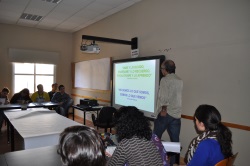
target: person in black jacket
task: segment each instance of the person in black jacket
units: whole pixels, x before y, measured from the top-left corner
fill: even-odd
[[[52,99],[54,94],[55,94],[58,87],[58,84],[57,83],[53,83],[52,86],[52,90],[49,92],[48,93],[51,101],[51,99]]]
[[[24,101],[26,103],[31,103],[32,101],[29,95],[30,94],[29,89],[25,88],[23,89],[19,92],[14,94],[10,101],[11,104],[16,104],[22,102],[20,101]]]
[[[68,113],[68,110],[73,103],[73,99],[65,92],[65,88],[64,85],[60,85],[59,88],[58,86],[59,92],[56,92],[53,96],[51,100],[52,102],[59,103],[59,105],[56,109],[56,112],[63,116],[67,117]]]

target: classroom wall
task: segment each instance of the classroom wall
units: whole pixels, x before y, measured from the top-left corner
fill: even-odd
[[[73,34],[73,52],[72,61],[77,62],[87,60],[97,59],[105,57],[111,57],[114,59],[130,58],[130,47],[125,45],[113,44],[101,42],[97,42],[101,49],[100,54],[85,54],[80,51],[79,47],[82,40],[81,35],[89,35],[127,40],[135,37],[139,37],[139,46],[140,56],[149,56],[163,54],[168,58],[175,60],[177,68],[176,73],[184,80],[183,101],[183,115],[193,116],[195,109],[201,104],[210,104],[215,106],[222,113],[222,121],[247,126],[249,129],[250,123],[250,114],[249,110],[250,106],[249,98],[250,90],[250,58],[249,54],[250,50],[250,23],[249,19],[250,11],[250,0],[212,0],[208,1],[192,0],[187,1],[173,0],[144,0],[125,10],[111,16]],[[234,153],[239,152],[235,165],[242,166],[248,165],[248,152],[250,148],[250,131],[231,128],[233,135],[233,149]],[[182,118],[181,140],[182,148],[181,156],[184,156],[188,145],[192,138],[196,136],[192,120]],[[75,94],[77,100],[82,97],[95,97],[109,104],[110,99],[110,92],[102,92],[87,90],[73,89],[71,94]],[[162,138],[169,140],[166,132]]]
[[[10,48],[14,48],[32,50],[45,51],[58,52],[60,57],[56,68],[56,82],[59,84],[64,84],[68,93],[71,94],[71,69],[72,47],[72,34],[46,30],[37,29],[33,28],[4,24],[0,24],[0,56],[1,60],[0,71],[0,76],[1,80],[0,83],[0,87],[6,86],[10,88],[11,92],[10,97],[11,97],[13,93],[12,89],[13,89],[12,81],[13,83],[12,72],[12,64],[9,59],[8,50]]]
[[[183,114],[192,116],[198,105],[205,103],[215,105],[220,111],[222,115],[223,121],[248,126],[250,126],[249,120],[250,116],[249,110],[250,106],[249,99],[250,88],[248,86],[250,83],[250,57],[248,56],[250,51],[250,23],[249,19],[250,11],[250,1],[246,0],[223,0],[219,1],[215,0],[206,1],[194,0],[185,1],[173,0],[143,0],[143,1],[125,10],[111,16],[73,34],[73,41],[71,34],[3,24],[0,24],[0,56],[1,60],[0,71],[0,87],[7,86],[12,88],[12,67],[8,57],[8,48],[32,49],[36,50],[60,52],[60,57],[58,66],[56,70],[57,76],[57,82],[66,85],[66,91],[73,95],[76,104],[83,97],[88,97],[97,98],[103,104],[110,104],[110,91],[87,90],[73,89],[71,93],[71,62],[75,62],[110,57],[114,59],[130,58],[130,47],[125,45],[113,44],[101,42],[97,42],[101,48],[100,54],[85,54],[80,52],[81,34],[129,40],[133,37],[139,37],[139,44],[140,56],[149,56],[163,54],[168,58],[172,59],[176,62],[177,68],[176,73],[184,80],[183,103]],[[240,152],[235,164],[243,166],[248,164],[247,158],[248,156],[250,133],[249,131],[231,128],[233,134],[234,152]],[[196,136],[192,121],[187,119],[182,119],[181,141],[183,149],[180,155],[184,156],[188,145],[191,139]],[[163,138],[169,140],[166,132]],[[78,112],[78,116],[82,116],[82,112]]]

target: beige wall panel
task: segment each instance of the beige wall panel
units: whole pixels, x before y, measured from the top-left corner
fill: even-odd
[[[250,91],[250,58],[249,54],[250,50],[250,24],[249,20],[250,10],[250,1],[246,0],[223,0],[219,1],[215,0],[207,1],[191,0],[187,1],[171,0],[144,0],[139,3],[127,9],[96,23],[73,34],[73,62],[108,57],[115,59],[130,58],[130,47],[123,45],[113,44],[101,42],[97,42],[101,48],[100,54],[85,54],[80,51],[81,35],[88,35],[120,39],[129,40],[133,37],[138,37],[139,43],[140,56],[147,56],[163,54],[168,58],[172,59],[176,62],[177,68],[177,74],[184,80],[183,103],[183,114],[192,116],[199,104],[211,104],[216,106],[222,114],[223,121],[233,123],[250,126],[250,112],[248,111],[250,107],[249,97]],[[240,165],[244,166],[249,164],[247,156],[250,145],[247,140],[250,140],[250,132],[244,130],[232,129],[233,133],[233,146],[234,152],[239,152],[235,165]],[[181,154],[183,157],[187,149],[188,144],[195,135],[192,121],[183,119],[181,134],[183,149]],[[74,93],[84,95],[111,100],[110,95],[103,95],[96,92],[93,93],[82,90],[74,90]],[[167,133],[164,137],[168,140]]]
[[[56,70],[56,81],[59,84],[64,84],[68,93],[71,93],[71,70],[72,48],[72,34],[38,29],[18,26],[8,25],[4,24],[0,24],[0,56],[1,60],[0,71],[0,77],[2,78],[0,83],[0,87],[7,86],[11,89],[13,88],[12,81],[12,65],[9,60],[8,55],[8,48],[14,48],[30,50],[44,51],[59,52],[59,61]],[[13,93],[11,90],[11,94]]]

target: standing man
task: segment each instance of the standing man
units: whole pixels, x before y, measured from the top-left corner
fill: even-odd
[[[73,100],[66,92],[65,94],[65,89],[64,85],[60,85],[59,88],[58,86],[59,92],[56,92],[53,96],[51,100],[52,102],[59,103],[59,105],[56,109],[56,112],[63,116],[67,117],[68,115],[68,111],[69,107],[73,104]]]
[[[7,87],[4,87],[1,92],[0,94],[0,98],[3,98],[4,99],[3,103],[1,102],[0,101],[0,105],[5,104],[9,104],[9,102],[8,95],[10,91],[9,90]],[[1,134],[1,130],[4,116],[3,110],[0,110],[0,132]]]
[[[50,99],[51,100],[54,94],[54,92],[55,94],[58,87],[58,84],[57,83],[53,83],[52,86],[52,90],[49,92],[48,92]]]
[[[161,71],[164,77],[161,79],[160,84],[157,103],[157,109],[159,113],[156,120],[154,122],[154,133],[160,138],[161,138],[164,131],[167,130],[168,133],[170,138],[171,142],[179,142],[179,138],[181,125],[181,121],[182,101],[182,97],[183,81],[175,74],[175,70],[176,68],[175,63],[171,60],[165,60],[161,65]],[[170,164],[171,166],[175,163],[179,164],[179,155],[173,155],[175,156],[171,156]]]
[[[36,92],[32,94],[31,98],[33,102],[40,102],[38,103],[45,102],[49,102],[50,100],[49,94],[46,92],[44,92],[43,87],[43,85],[42,84],[38,84],[37,87],[38,91],[36,91]]]

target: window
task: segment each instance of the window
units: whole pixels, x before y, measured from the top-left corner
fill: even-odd
[[[44,88],[44,91],[48,92],[51,90],[51,86],[55,79],[55,65],[51,64],[47,64],[27,63],[14,63],[14,93],[16,93],[20,91],[24,88],[28,88],[30,91],[30,93],[35,93],[33,92],[37,91],[37,86],[38,84],[42,84]]]

